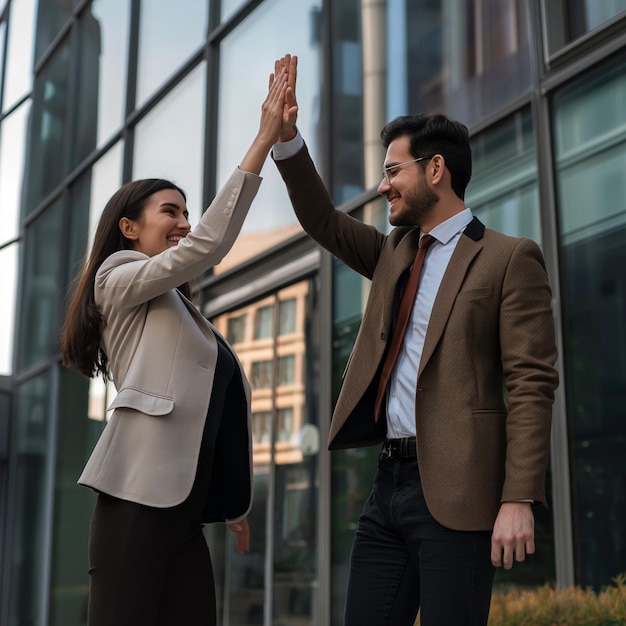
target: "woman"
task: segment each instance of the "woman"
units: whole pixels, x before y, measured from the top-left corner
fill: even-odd
[[[99,374],[112,379],[119,393],[109,408],[113,412],[78,482],[98,492],[89,537],[90,582],[88,623],[93,626],[216,624],[215,592],[210,556],[201,530],[204,522],[225,521],[236,537],[238,551],[248,551],[249,529],[246,520],[251,504],[250,390],[244,372],[225,340],[188,299],[188,282],[219,263],[232,246],[260,184],[259,174],[271,147],[279,137],[282,115],[293,114],[285,104],[286,74],[271,76],[269,93],[263,105],[259,132],[243,159],[193,230],[188,223],[185,195],[175,184],[159,179],[140,180],[123,185],[106,204],[97,229],[91,255],[71,301],[62,335],[63,363],[89,377]]]

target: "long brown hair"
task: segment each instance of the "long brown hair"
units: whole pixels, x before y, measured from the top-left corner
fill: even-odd
[[[124,237],[119,227],[119,222],[122,217],[135,221],[140,218],[150,196],[163,189],[172,189],[178,191],[186,199],[185,193],[172,182],[162,179],[143,179],[126,183],[108,201],[102,213],[97,227],[91,252],[83,271],[74,279],[71,299],[67,312],[61,335],[61,352],[63,365],[75,369],[88,378],[101,374],[105,380],[109,377],[108,358],[101,347],[101,333],[103,325],[103,318],[95,302],[94,293],[95,276],[102,263],[114,252],[133,248],[131,241]],[[187,297],[191,297],[191,287],[186,284],[179,288]]]

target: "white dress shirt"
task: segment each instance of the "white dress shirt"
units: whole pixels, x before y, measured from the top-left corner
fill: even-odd
[[[429,234],[436,239],[429,248],[425,258],[415,302],[396,364],[392,373],[387,395],[387,438],[398,438],[416,435],[415,410],[415,398],[417,386],[417,375],[425,338],[434,302],[444,274],[458,241],[464,230],[473,218],[471,210],[467,208],[432,229]]]
[[[471,210],[467,208],[434,228],[429,234],[437,239],[430,247],[425,258],[415,304],[413,308],[402,346],[391,378],[386,400],[388,417],[387,438],[398,438],[416,435],[415,412],[415,396],[417,385],[417,373],[432,308],[442,279],[456,245],[463,231],[473,218]],[[298,130],[296,136],[290,141],[277,143],[273,147],[273,158],[277,160],[289,158],[295,155],[305,143]]]

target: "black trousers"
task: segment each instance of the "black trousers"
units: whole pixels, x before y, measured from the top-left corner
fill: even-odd
[[[209,551],[203,535],[200,517],[205,501],[210,469],[201,458],[195,483],[190,495],[180,506],[164,509],[149,507],[99,494],[91,521],[89,550],[90,580],[88,619],[89,626],[216,626],[216,607],[213,572]]]
[[[490,558],[491,532],[460,532],[445,528],[432,517],[425,503],[416,458],[389,459],[381,453],[372,491],[361,514],[352,549],[345,613],[345,626],[413,626],[419,609],[421,626],[486,626],[488,618],[494,571]]]
[[[236,366],[231,354],[218,338],[218,358],[208,413],[206,418],[195,481],[189,496],[181,505],[169,508],[155,508],[99,494],[91,521],[89,539],[90,582],[88,616],[88,626],[216,626],[216,604],[213,571],[209,551],[201,529],[213,467],[214,450],[224,414],[235,400],[232,387]]]

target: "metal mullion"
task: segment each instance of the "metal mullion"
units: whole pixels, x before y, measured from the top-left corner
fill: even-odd
[[[264,569],[265,573],[264,598],[264,626],[271,626],[273,619],[274,595],[274,553],[275,541],[274,524],[276,504],[276,437],[278,430],[278,412],[276,404],[278,379],[278,332],[279,316],[278,312],[279,304],[278,294],[276,292],[273,298],[273,327],[271,398],[272,406],[271,410],[270,455],[267,505],[266,510],[266,544]]]
[[[571,499],[567,415],[562,355],[563,351],[563,339],[559,255],[559,232],[557,218],[557,209],[549,101],[540,89],[543,71],[543,41],[541,31],[540,11],[531,2],[530,17],[530,31],[533,38],[533,96],[531,100],[531,112],[537,150],[537,169],[543,174],[538,177],[538,188],[543,249],[545,261],[553,292],[553,309],[557,346],[559,356],[556,365],[561,381],[555,393],[551,443],[552,504],[553,516],[556,579],[559,586],[569,586],[575,583],[573,544],[572,513]]]
[[[140,9],[140,0],[131,0],[131,12],[130,19],[128,61],[127,66],[128,70],[126,86],[126,95],[124,128],[122,132],[122,136],[124,143],[123,149],[122,182],[128,182],[132,177],[132,168],[134,153],[134,127],[129,126],[129,121],[135,109],[138,68],[139,33]]]

